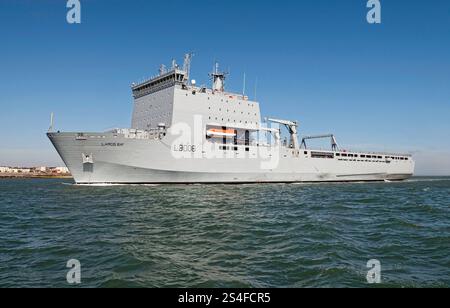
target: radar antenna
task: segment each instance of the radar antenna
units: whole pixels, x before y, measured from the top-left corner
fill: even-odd
[[[219,63],[216,61],[214,65],[213,72],[209,74],[212,80],[213,84],[212,88],[214,92],[224,92],[225,88],[225,82],[226,76],[229,74],[226,72],[220,72],[219,69]]]

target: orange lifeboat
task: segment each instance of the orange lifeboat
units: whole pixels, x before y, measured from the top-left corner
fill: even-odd
[[[207,132],[207,136],[210,137],[235,137],[236,135],[235,130],[231,129],[209,129]]]

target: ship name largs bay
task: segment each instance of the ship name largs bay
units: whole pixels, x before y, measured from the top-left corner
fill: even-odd
[[[103,147],[107,146],[112,147],[120,147],[124,146],[124,143],[101,143],[102,148]]]

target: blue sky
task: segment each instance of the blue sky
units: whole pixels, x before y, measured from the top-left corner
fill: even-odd
[[[242,91],[243,73],[247,75],[247,93],[253,97],[255,80],[258,79],[257,95],[264,115],[300,120],[302,134],[335,132],[343,146],[347,148],[388,151],[412,152],[416,155],[418,174],[450,174],[450,0],[418,1],[382,0],[382,25],[369,25],[366,20],[366,0],[242,1],[180,1],[156,1],[82,0],[82,24],[70,26],[66,21],[66,0],[0,0],[0,139],[0,165],[58,165],[62,163],[45,136],[51,111],[56,113],[56,128],[67,131],[100,131],[115,127],[130,127],[132,102],[129,84],[156,73],[160,63],[169,64],[173,56],[181,62],[186,51],[195,51],[192,75],[199,83],[207,83],[207,75],[215,58],[231,73],[227,86],[229,90]]]

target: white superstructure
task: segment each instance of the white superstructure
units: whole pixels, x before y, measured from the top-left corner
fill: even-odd
[[[132,86],[134,106],[131,128],[100,133],[78,132],[71,133],[49,132],[48,136],[78,183],[88,184],[95,183],[229,183],[367,181],[405,180],[414,174],[414,161],[410,155],[400,154],[357,152],[340,150],[334,135],[306,136],[299,143],[297,122],[277,119],[262,120],[258,102],[249,100],[246,95],[225,92],[225,73],[220,72],[217,64],[211,75],[212,87],[198,86],[189,79],[192,54],[187,54],[182,69],[174,61],[169,71],[162,65],[158,76]],[[332,147],[329,151],[307,149],[307,140],[314,138],[330,138]],[[283,139],[280,125],[287,128],[289,138]]]

